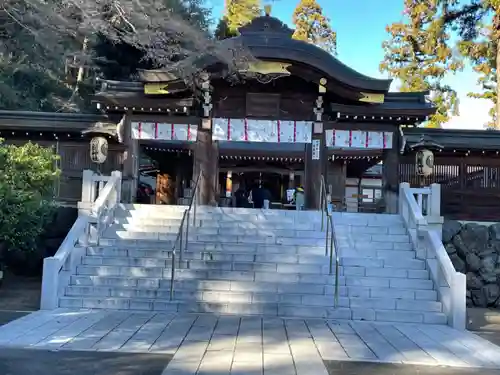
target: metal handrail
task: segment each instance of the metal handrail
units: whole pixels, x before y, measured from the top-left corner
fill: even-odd
[[[180,243],[181,254],[182,253],[183,237],[183,229],[187,214],[189,210],[185,210],[183,214],[179,231],[174,242],[174,245],[171,251],[171,273],[170,296],[170,300],[173,300],[174,292],[175,275],[176,267],[176,261],[175,263],[176,255],[176,248],[178,243]],[[186,237],[186,243],[187,241],[187,235]],[[179,263],[182,261],[179,259]]]
[[[329,210],[324,176],[321,176],[321,184],[320,188],[321,200],[321,211],[322,219],[321,230],[324,230],[325,218],[326,216],[326,221],[325,252],[325,256],[330,256],[329,269],[329,274],[333,275],[333,264],[335,259],[335,280],[334,303],[336,307],[338,305],[339,291],[339,268],[340,262],[337,250],[338,249],[337,240],[335,233],[332,214]]]
[[[193,225],[196,225],[196,202],[198,194],[199,182],[201,178],[202,172],[201,170],[196,179],[192,194],[188,208],[184,211],[180,226],[171,252],[171,273],[170,296],[170,300],[173,300],[174,294],[174,290],[176,267],[176,252],[177,244],[179,244],[179,268],[181,267],[183,254],[183,250],[187,248],[189,239],[189,235],[190,217],[191,209],[194,208],[193,215]],[[186,230],[185,239],[184,236],[184,226],[187,222]]]

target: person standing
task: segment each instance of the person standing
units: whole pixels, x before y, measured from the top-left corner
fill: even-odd
[[[253,207],[255,208],[262,209],[264,205],[264,190],[261,185],[260,183],[256,188],[252,189],[251,194],[251,199],[253,202]]]
[[[267,210],[268,209],[270,208],[270,203],[272,198],[271,193],[267,187],[265,185],[262,190],[263,190],[263,208]]]
[[[241,208],[245,207],[246,203],[248,200],[248,198],[245,189],[240,185],[236,191],[234,195],[235,199],[235,207]]]
[[[302,186],[301,186],[297,188],[294,195],[294,199],[296,208],[297,211],[302,210],[304,209],[305,197],[304,190]]]

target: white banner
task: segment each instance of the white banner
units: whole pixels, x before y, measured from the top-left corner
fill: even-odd
[[[215,118],[213,121],[213,128],[212,139],[222,141],[240,141],[257,142],[280,143],[311,143],[312,135],[312,121],[267,120],[255,119],[235,119]]]
[[[365,131],[357,130],[348,131],[350,130],[342,130],[330,129],[325,131],[326,146],[332,148],[339,148],[368,149],[390,149],[393,145],[393,133],[391,132]]]
[[[384,149],[384,134],[381,132],[369,132],[369,137],[368,148],[371,149]]]
[[[366,138],[367,132],[365,131],[361,131],[357,130],[351,132],[351,147],[354,148],[366,148]]]
[[[296,124],[296,143],[311,143],[312,139],[312,122],[306,121],[297,121]]]
[[[213,120],[212,135],[212,139],[215,140],[228,140],[228,129],[229,119],[225,118],[215,118]]]
[[[197,138],[197,125],[185,124],[160,123],[142,122],[132,122],[131,126],[132,128],[132,138],[140,140],[152,140],[169,141],[176,140],[194,142]]]
[[[246,140],[252,142],[269,142],[274,143],[278,142],[278,121],[268,120],[247,119],[247,124],[248,130],[247,132],[248,136]]]

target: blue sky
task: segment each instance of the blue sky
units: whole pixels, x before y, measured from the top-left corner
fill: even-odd
[[[385,25],[402,20],[403,0],[316,0],[323,8],[325,15],[331,19],[331,24],[337,33],[338,51],[338,58],[344,63],[364,74],[374,77],[385,78],[386,76],[379,72],[378,67],[383,57],[382,43],[387,37]],[[466,93],[476,90],[477,75],[469,68],[460,73],[447,77],[446,81],[459,92],[460,103],[460,116],[454,117],[445,127],[468,129],[480,129],[488,120],[488,112],[490,105],[488,101],[468,98]],[[272,15],[293,26],[291,22],[293,11],[299,0],[277,0],[264,2],[272,5]],[[214,8],[213,17],[219,17],[223,12],[224,0],[207,0]],[[391,89],[396,90],[397,86]]]

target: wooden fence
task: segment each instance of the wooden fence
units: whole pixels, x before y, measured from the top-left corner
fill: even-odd
[[[447,218],[461,220],[471,220],[500,221],[500,158],[493,157],[457,157],[436,155],[434,174],[427,178],[420,179],[415,173],[415,167],[414,158],[403,158],[399,168],[400,182],[409,182],[412,187],[423,185],[427,186],[433,183],[439,183],[442,187],[442,214]]]

